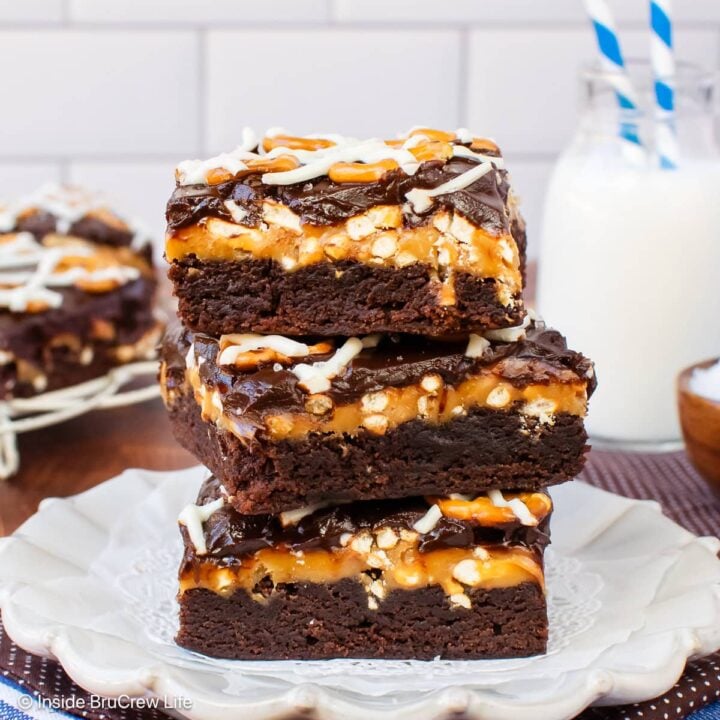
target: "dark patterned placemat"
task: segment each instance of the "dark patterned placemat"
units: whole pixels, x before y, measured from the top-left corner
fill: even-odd
[[[720,502],[694,471],[683,453],[655,455],[592,451],[581,478],[590,484],[633,498],[659,500],[666,514],[696,534],[717,535],[720,530]],[[720,689],[720,652],[712,656],[691,662],[677,685],[663,696],[641,704],[604,708],[590,708],[578,716],[578,720],[665,720],[697,716],[693,720],[720,720]],[[93,711],[93,698],[73,683],[57,663],[29,655],[15,646],[5,634],[0,623],[0,669],[5,677],[38,696],[55,700],[72,697],[80,700],[75,706],[88,708],[75,715],[95,720],[167,720],[168,716],[155,709],[113,708],[103,707]],[[25,718],[21,713],[16,716],[0,714],[0,720],[13,717]],[[59,702],[57,706],[68,708],[68,704]],[[699,714],[695,712],[701,708],[707,708]]]

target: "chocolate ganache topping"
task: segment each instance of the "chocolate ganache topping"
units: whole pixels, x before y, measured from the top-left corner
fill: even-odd
[[[421,225],[439,206],[455,210],[476,225],[496,234],[510,231],[510,222],[505,210],[509,189],[506,171],[496,168],[464,188],[435,198],[436,204],[425,213],[417,215],[406,201],[406,193],[415,188],[433,189],[477,166],[477,162],[469,158],[454,157],[444,162],[435,160],[421,163],[414,175],[409,175],[400,169],[389,171],[377,182],[337,183],[325,175],[308,181],[287,185],[264,185],[259,172],[250,173],[216,185],[200,185],[178,186],[168,202],[166,216],[169,231],[197,223],[202,217],[213,216],[232,221],[231,215],[224,202],[232,200],[247,213],[241,223],[253,228],[260,223],[263,200],[268,199],[283,203],[301,217],[303,223],[321,226],[336,224],[377,205],[402,205],[404,221],[407,226]]]
[[[564,337],[538,320],[527,329],[525,338],[514,342],[493,342],[481,357],[466,357],[467,341],[453,342],[434,341],[420,336],[383,336],[377,347],[364,350],[333,380],[327,394],[338,404],[354,402],[366,394],[390,387],[400,387],[418,383],[428,373],[441,375],[445,384],[455,386],[487,365],[513,386],[523,387],[529,384],[546,384],[586,380],[588,397],[594,391],[596,383],[592,362],[581,354],[568,349]],[[205,385],[219,390],[225,411],[242,416],[249,424],[272,412],[303,412],[307,393],[300,387],[298,378],[286,367],[267,361],[249,370],[215,364],[219,351],[218,341],[210,336],[177,328],[167,334],[163,355],[166,361],[168,389],[185,382],[186,354],[192,342],[197,357],[206,359],[199,364],[200,377]],[[293,364],[325,361],[332,353],[292,359]]]
[[[65,234],[81,238],[103,245],[107,245],[117,247],[128,246],[133,242],[134,233],[129,229],[113,226],[98,218],[87,215],[72,223]],[[49,234],[58,232],[57,228],[58,222],[56,216],[46,211],[37,211],[18,218],[14,232],[29,232],[38,240]]]
[[[278,517],[271,515],[241,515],[228,504],[215,512],[204,524],[207,553],[205,558],[223,563],[235,562],[264,548],[286,548],[293,551],[326,550],[341,547],[341,537],[347,533],[354,534],[364,530],[372,531],[385,527],[412,530],[414,525],[428,511],[429,503],[423,497],[387,500],[362,501],[319,509],[294,524],[283,526]],[[540,552],[549,542],[549,514],[536,526],[525,526],[518,520],[488,527],[443,516],[430,532],[418,536],[418,551],[425,552],[450,548],[466,548],[478,545],[522,545]],[[219,480],[211,477],[202,487],[197,502],[201,505],[222,497]],[[186,541],[186,561],[194,557],[193,544]]]

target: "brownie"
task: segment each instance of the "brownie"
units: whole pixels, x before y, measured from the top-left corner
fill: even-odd
[[[73,288],[62,288],[60,292],[63,298],[62,306],[35,313],[18,313],[0,310],[0,398],[28,397],[40,392],[56,390],[104,375],[113,367],[127,362],[154,358],[163,327],[153,312],[153,303],[156,286],[155,278],[150,275],[140,277],[107,293],[89,294]]]
[[[211,477],[202,488],[196,505],[189,506],[179,515],[185,547],[180,573],[180,627],[176,642],[182,646],[212,656],[240,659],[321,659],[342,657],[416,659],[448,658],[469,659],[527,656],[545,651],[547,636],[547,618],[544,591],[543,552],[546,545],[551,504],[544,492],[503,498],[502,506],[489,498],[417,498],[306,509],[279,516],[243,516],[225,502],[218,481]]]
[[[151,238],[142,226],[119,216],[109,207],[100,196],[77,187],[46,184],[30,195],[8,203],[0,203],[0,233],[29,232],[38,241],[49,235],[55,234],[83,239],[95,244],[116,247],[129,247],[148,262],[152,263],[152,251]]]
[[[0,398],[27,397],[40,392],[60,389],[106,374],[110,368],[128,362],[153,357],[163,328],[153,311],[156,280],[151,260],[151,248],[139,231],[121,219],[89,195],[70,188],[46,188],[27,199],[0,209],[0,394]]]
[[[289,273],[273,260],[251,260],[208,263],[190,255],[172,263],[169,273],[178,301],[179,313],[185,324],[193,330],[221,334],[247,330],[263,333],[347,335],[398,331],[439,336],[462,332],[470,332],[479,327],[500,328],[520,324],[525,313],[518,303],[509,308],[497,303],[495,279],[475,277],[467,273],[458,273],[455,279],[456,303],[451,306],[439,305],[431,269],[419,263],[404,268],[390,269],[346,261],[320,263]]]
[[[525,314],[522,293],[526,243],[525,232],[498,147],[468,134],[419,129],[398,141],[304,138],[274,135],[261,141],[265,155],[246,148],[203,161],[187,161],[177,166],[177,186],[167,205],[166,255],[182,321],[192,330],[211,334],[257,332],[297,335],[353,335],[376,332],[398,332],[437,336],[519,325]]]
[[[591,361],[567,348],[563,336],[534,320],[525,328],[491,333],[493,340],[474,335],[470,341],[441,342],[410,336],[357,339],[306,339],[305,343],[276,336],[226,336],[218,339],[181,329],[168,333],[162,349],[161,383],[173,430],[179,442],[220,478],[243,513],[267,513],[326,500],[353,500],[414,495],[477,492],[492,488],[536,489],[571,479],[581,470],[587,446],[583,418],[595,381]],[[328,368],[354,341],[358,352],[330,378],[316,374],[315,368]],[[302,354],[291,358],[282,352]]]
[[[377,611],[368,610],[364,590],[356,581],[347,579],[332,585],[287,583],[275,587],[273,597],[265,604],[258,603],[244,593],[236,593],[226,598],[206,589],[188,590],[180,598],[180,630],[175,641],[182,647],[213,657],[251,660],[371,658],[431,660],[435,658],[467,660],[532,656],[545,653],[548,633],[546,601],[539,585],[525,583],[514,587],[468,591],[473,606],[469,609],[450,607],[440,588],[434,587],[405,591],[393,591]]]

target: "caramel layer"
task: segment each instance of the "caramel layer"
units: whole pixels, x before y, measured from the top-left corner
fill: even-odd
[[[349,260],[367,264],[401,268],[418,262],[430,267],[442,285],[441,300],[443,304],[454,304],[453,272],[468,273],[478,277],[494,278],[500,283],[501,299],[506,305],[521,288],[520,260],[517,246],[511,234],[495,235],[477,227],[461,216],[442,210],[432,215],[428,223],[417,228],[403,227],[402,208],[398,205],[377,206],[340,224],[329,226],[315,226],[301,223],[299,216],[280,203],[267,200],[263,203],[263,227],[255,228],[213,217],[203,218],[199,223],[181,228],[166,237],[166,258],[171,262],[192,254],[205,261],[230,261],[248,258],[273,260],[289,271],[319,263]]]
[[[16,245],[24,235],[19,233],[0,234],[0,246],[7,256],[5,260],[12,260],[27,273],[34,267],[44,267],[49,277],[43,277],[39,285],[33,285],[30,275],[21,273],[23,277],[16,279],[11,276],[3,281],[0,287],[11,290],[23,287],[38,289],[50,280],[69,274],[77,273],[71,284],[88,294],[103,294],[111,292],[133,280],[138,275],[149,276],[152,272],[146,260],[127,247],[117,247],[98,245],[82,239],[51,233],[45,235],[41,243],[33,242],[32,248],[24,247],[18,249]],[[45,299],[36,297],[24,300],[21,312],[38,313],[47,311],[52,305]],[[47,262],[53,259],[48,253],[48,249],[61,254],[49,267]]]
[[[512,522],[516,520],[515,512],[512,507],[504,505],[495,505],[487,495],[482,495],[474,499],[467,499],[459,497],[438,498],[434,500],[445,517],[466,521],[485,527],[490,527]],[[552,502],[549,496],[541,492],[523,492],[519,493],[505,493],[504,498],[508,501],[516,499],[521,501],[538,523],[545,519],[552,510]]]
[[[455,386],[444,385],[440,375],[428,375],[419,383],[401,387],[391,387],[366,395],[357,402],[334,406],[332,398],[322,394],[308,395],[304,413],[267,414],[263,419],[265,430],[272,440],[299,440],[311,433],[354,435],[364,429],[381,435],[403,423],[418,419],[431,424],[445,423],[475,408],[509,409],[517,404],[524,414],[538,418],[543,422],[551,422],[554,415],[561,412],[584,417],[587,403],[587,383],[581,380],[551,385],[538,384],[516,387],[495,374],[492,366]],[[195,365],[186,371],[186,378],[201,409],[203,419],[243,439],[257,429],[248,427],[242,417],[225,412],[220,394],[202,382]]]
[[[346,578],[356,578],[367,587],[369,596],[381,600],[392,590],[410,590],[438,584],[455,604],[469,606],[469,599],[465,593],[466,588],[490,589],[515,586],[524,582],[532,582],[544,586],[543,570],[535,552],[523,547],[451,548],[424,553],[418,552],[415,532],[403,535],[393,547],[383,550],[357,536],[349,541],[346,547],[333,550],[317,550],[294,553],[282,548],[261,550],[236,565],[220,566],[216,563],[196,560],[180,576],[180,593],[197,588],[207,589],[227,597],[240,588],[261,602],[266,596],[254,591],[259,582],[268,577],[274,585],[282,583],[305,583],[332,584]]]

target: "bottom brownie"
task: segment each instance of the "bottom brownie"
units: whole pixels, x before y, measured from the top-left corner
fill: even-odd
[[[233,508],[218,481],[211,477],[201,488],[197,502],[184,508],[179,518],[185,549],[179,574],[180,629],[177,640],[180,645],[213,656],[242,659],[319,659],[339,657],[415,659],[518,657],[544,652],[547,636],[543,559],[552,504],[545,492],[480,495],[476,497],[409,498],[304,508],[273,515],[243,515]]]
[[[346,579],[334,584],[291,583],[274,586],[272,597],[265,602],[258,602],[241,590],[226,598],[206,589],[190,589],[180,596],[180,630],[176,640],[180,646],[208,655],[233,659],[314,659],[345,658],[432,659],[438,657],[449,659],[507,658],[533,655],[545,652],[548,632],[545,597],[539,585],[528,582],[513,587],[469,590],[471,609],[452,607],[440,587],[428,587],[416,590],[397,590],[390,593],[377,610],[369,610],[366,592],[356,580]]]

